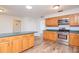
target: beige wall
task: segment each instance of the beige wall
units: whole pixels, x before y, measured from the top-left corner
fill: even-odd
[[[8,15],[0,15],[0,34],[3,33],[12,33],[13,31],[13,21],[16,17]]]

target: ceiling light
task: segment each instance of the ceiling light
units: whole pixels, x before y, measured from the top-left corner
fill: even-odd
[[[3,12],[2,8],[1,10],[0,8],[0,12]]]
[[[26,6],[27,9],[32,9],[32,6]]]
[[[56,9],[57,9],[61,6],[59,5],[55,5],[51,8]]]
[[[4,8],[0,7],[0,13],[5,13],[7,10]]]

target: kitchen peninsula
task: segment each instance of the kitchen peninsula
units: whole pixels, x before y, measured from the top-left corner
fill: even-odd
[[[36,32],[30,31],[32,32],[27,31],[29,32],[22,32],[10,33],[0,34],[0,53],[14,53],[21,52],[34,46],[34,33]]]

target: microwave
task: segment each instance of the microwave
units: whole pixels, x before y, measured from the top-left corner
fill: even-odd
[[[69,18],[63,18],[59,20],[58,21],[58,25],[69,25]]]

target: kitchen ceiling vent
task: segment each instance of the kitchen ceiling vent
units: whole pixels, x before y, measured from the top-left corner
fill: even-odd
[[[63,10],[59,10],[58,12],[63,12]]]

